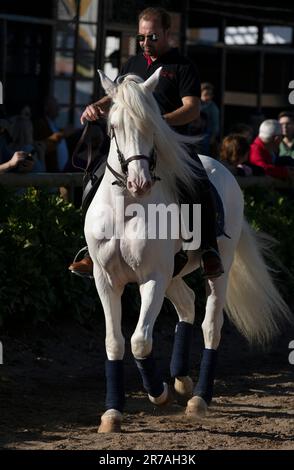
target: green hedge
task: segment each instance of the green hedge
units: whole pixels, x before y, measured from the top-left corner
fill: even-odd
[[[245,191],[245,215],[253,227],[257,230],[262,230],[276,239],[277,243],[274,249],[275,255],[286,269],[287,278],[292,284],[294,273],[294,216],[293,193],[292,189],[278,191],[260,187],[248,187]]]
[[[93,283],[72,275],[67,268],[77,251],[85,244],[80,211],[70,204],[53,194],[31,188],[21,196],[0,188],[0,198],[1,202],[0,217],[0,321],[10,325],[17,322],[21,324],[46,320],[53,321],[70,316],[80,319],[91,314],[100,306]]]
[[[0,187],[0,322],[6,326],[42,321],[55,322],[70,316],[82,321],[93,315],[101,315],[102,311],[93,282],[71,275],[67,268],[74,255],[84,244],[82,221],[80,211],[70,204],[53,194],[31,188],[21,196]],[[293,201],[276,192],[254,187],[245,191],[245,214],[255,228],[265,231],[279,240],[280,244],[274,249],[280,261],[287,267],[288,272],[278,274],[286,293],[293,291],[294,259],[293,241],[294,227],[294,214]],[[132,301],[128,308],[128,313],[139,310],[139,301],[132,288]],[[189,276],[188,283],[197,288],[200,279],[197,273]]]

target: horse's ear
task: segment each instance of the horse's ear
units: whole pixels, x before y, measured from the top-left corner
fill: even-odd
[[[101,84],[107,95],[113,96],[113,95],[117,88],[115,83],[108,77],[105,74],[102,70],[98,69],[99,77],[100,75]]]
[[[160,75],[161,72],[163,67],[159,67],[145,82],[140,86],[142,86],[152,92],[153,92],[155,88],[158,83]]]

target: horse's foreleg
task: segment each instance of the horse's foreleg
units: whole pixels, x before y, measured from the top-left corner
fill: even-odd
[[[142,378],[144,387],[148,394],[150,401],[157,405],[163,405],[169,400],[167,383],[166,385],[160,376],[156,367],[155,361],[152,355],[152,345],[153,341],[152,337],[154,324],[159,313],[164,299],[166,284],[164,277],[157,277],[156,279],[152,279],[140,285],[141,305],[139,320],[131,339],[131,347],[137,366]]]
[[[227,273],[212,281],[208,281],[207,288],[207,298],[205,318],[202,324],[202,328],[203,332],[205,349],[203,350],[198,381],[193,391],[193,397],[189,400],[185,414],[194,418],[200,418],[205,416],[208,407],[211,402],[213,394],[213,390],[217,361],[217,351],[221,337],[221,330],[223,323],[223,309],[225,301],[225,297],[227,281]]]
[[[125,399],[123,363],[125,344],[121,329],[121,297],[122,291],[113,289],[106,281],[97,268],[94,268],[94,273],[97,290],[104,310],[106,329],[106,337],[105,342],[107,357],[105,364],[106,386],[106,410],[101,419],[101,424],[97,432],[120,432],[121,428],[122,415]]]
[[[192,396],[193,386],[192,380],[189,376],[190,366],[190,354],[192,338],[192,326],[194,322],[195,314],[195,294],[180,277],[172,280],[166,292],[166,296],[173,304],[177,312],[180,321],[176,325],[173,349],[170,368],[171,377],[175,378],[174,386],[179,402],[186,404],[187,400]]]

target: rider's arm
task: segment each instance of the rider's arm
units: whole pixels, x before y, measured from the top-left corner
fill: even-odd
[[[179,64],[177,70],[176,81],[178,89],[177,91],[178,95],[182,102],[182,106],[169,113],[165,113],[164,117],[167,123],[172,126],[179,126],[187,124],[200,118],[200,97],[201,93],[200,88],[200,82],[197,69],[193,63],[187,60],[185,64]]]
[[[168,113],[163,116],[167,123],[172,126],[178,126],[187,124],[200,117],[200,99],[196,96],[186,96],[181,99],[183,104],[181,107],[170,113]]]

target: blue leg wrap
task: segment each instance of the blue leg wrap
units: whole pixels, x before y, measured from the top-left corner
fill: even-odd
[[[170,365],[170,369],[171,377],[179,377],[188,375],[190,368],[190,355],[192,336],[192,325],[186,322],[180,321],[176,326],[174,341],[172,356]]]
[[[217,350],[209,349],[204,348],[200,368],[199,379],[194,389],[193,393],[194,397],[196,395],[202,397],[206,402],[209,405],[212,399],[213,393],[213,386],[214,382],[217,359]]]
[[[135,359],[136,364],[141,375],[143,382],[144,389],[153,397],[158,397],[162,394],[164,390],[163,381],[160,377],[157,370],[155,361],[151,353],[149,356],[143,359]]]
[[[106,384],[106,410],[111,409],[115,409],[121,412],[123,411],[125,400],[124,383],[123,360],[108,360],[108,358],[105,362]]]

